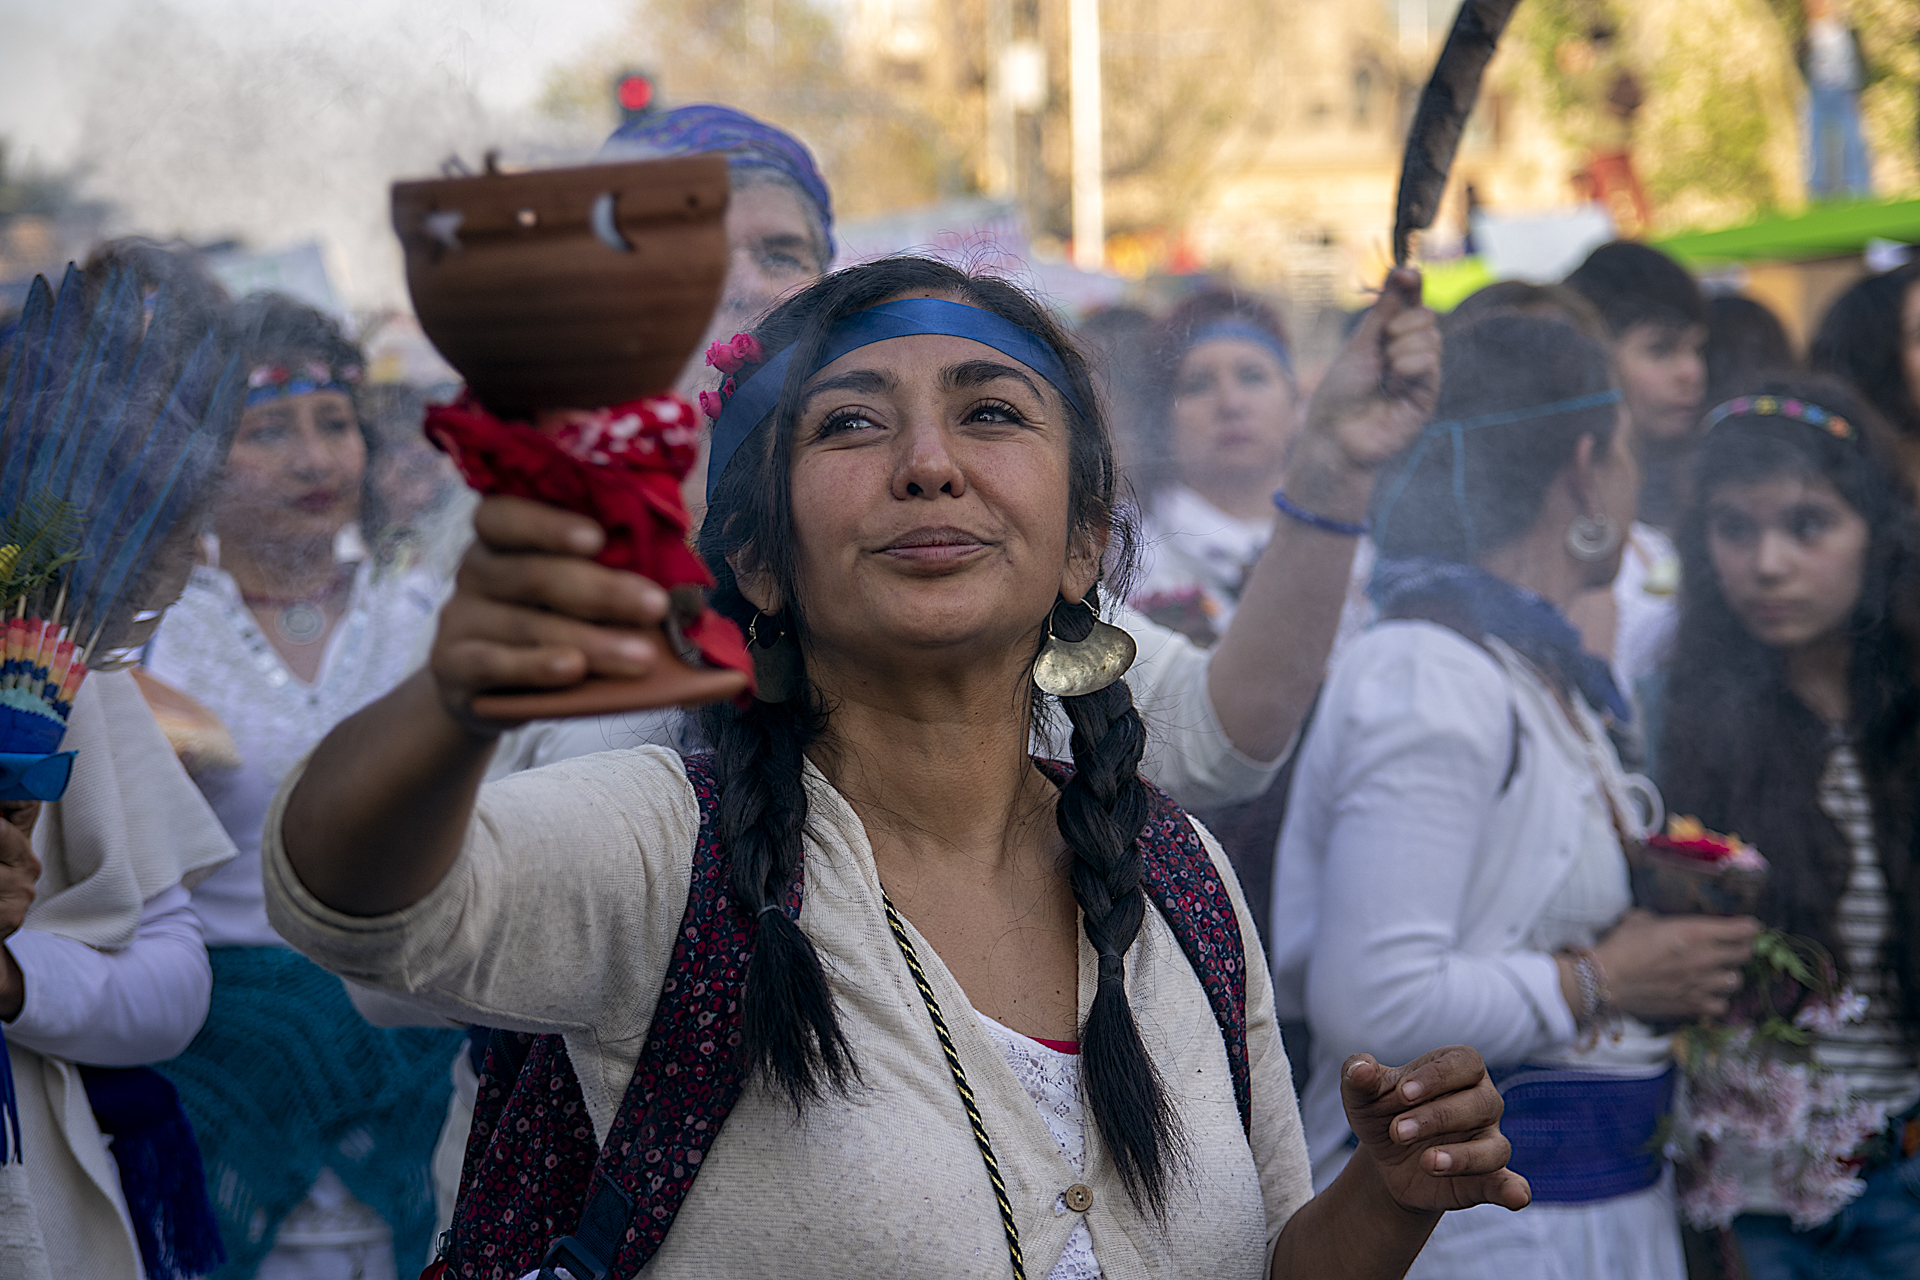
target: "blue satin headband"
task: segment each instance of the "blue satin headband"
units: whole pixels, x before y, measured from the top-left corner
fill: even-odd
[[[1082,416],[1088,409],[1074,392],[1064,364],[1052,347],[1041,338],[992,312],[977,307],[936,299],[910,299],[885,303],[856,312],[836,324],[808,376],[853,351],[892,338],[922,335],[954,336],[969,339],[999,351],[1040,374]],[[732,394],[713,429],[706,488],[709,501],[733,456],[754,430],[777,408],[797,345],[788,345],[760,367]]]
[[[1189,351],[1205,343],[1216,341],[1233,340],[1250,342],[1268,349],[1277,359],[1290,379],[1295,373],[1291,352],[1277,336],[1261,326],[1245,320],[1226,318],[1207,324],[1192,332],[1186,340],[1184,350]]]

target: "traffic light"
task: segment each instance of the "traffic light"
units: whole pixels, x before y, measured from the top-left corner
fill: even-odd
[[[653,76],[645,71],[628,70],[620,73],[614,80],[614,96],[623,126],[645,118],[657,110],[657,87]]]

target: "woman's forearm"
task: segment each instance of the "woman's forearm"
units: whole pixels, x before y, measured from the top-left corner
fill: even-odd
[[[339,724],[315,750],[285,806],[281,834],[289,861],[302,884],[324,904],[351,915],[385,915],[417,903],[439,882],[458,855],[496,738],[464,728],[446,711],[428,672],[422,669],[387,695]]]
[[[1348,592],[1357,538],[1328,532],[1281,515],[1276,521],[1273,536],[1252,570],[1228,629],[1217,645],[1209,669],[1209,694],[1221,725],[1236,748],[1257,760],[1270,760],[1279,756],[1297,731],[1321,683]],[[1307,439],[1289,465],[1283,490],[1291,502],[1334,520],[1351,523],[1365,520],[1373,475],[1341,462],[1330,443]]]
[[[1333,1183],[1294,1214],[1276,1242],[1269,1273],[1272,1280],[1396,1280],[1407,1271],[1442,1215],[1406,1209],[1393,1198],[1374,1161],[1357,1152]]]

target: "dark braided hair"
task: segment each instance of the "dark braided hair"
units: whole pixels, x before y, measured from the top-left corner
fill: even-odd
[[[802,672],[786,702],[711,706],[700,713],[701,730],[715,749],[721,792],[718,836],[731,861],[733,897],[759,929],[745,984],[743,1054],[750,1070],[763,1070],[799,1107],[826,1087],[843,1093],[858,1075],[816,950],[783,907],[800,860],[809,807],[803,781],[807,749],[822,737],[832,710]],[[1098,991],[1080,1036],[1086,1095],[1100,1134],[1137,1203],[1164,1211],[1169,1167],[1183,1152],[1178,1121],[1127,1003],[1122,960],[1145,919],[1144,864],[1136,838],[1148,819],[1148,794],[1138,775],[1146,734],[1124,681],[1093,694],[1060,700],[1069,723],[1075,770],[1057,798],[1057,825],[1074,858],[1069,879],[1099,961]],[[1080,403],[1097,404],[1084,356],[1042,306],[1013,285],[925,259],[893,257],[829,275],[777,307],[754,333],[768,355],[797,347],[771,427],[751,435],[715,487],[700,537],[700,551],[717,578],[713,606],[745,627],[758,613],[741,590],[731,561],[741,558],[774,580],[786,605],[778,623],[791,643],[805,643],[807,622],[794,545],[788,458],[801,390],[835,323],[856,312],[900,296],[939,294],[988,310],[1042,338],[1059,354]],[[1100,418],[1080,415],[1068,405],[1071,527],[1110,537],[1106,576],[1124,582],[1131,565],[1131,539],[1114,505],[1115,471],[1110,440]],[[1059,608],[1054,632],[1067,641],[1084,636],[1093,619],[1088,609]]]

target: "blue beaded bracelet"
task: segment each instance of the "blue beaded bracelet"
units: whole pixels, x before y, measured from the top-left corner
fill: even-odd
[[[1310,511],[1298,506],[1286,497],[1283,490],[1276,490],[1272,496],[1273,503],[1283,514],[1310,527],[1341,536],[1364,537],[1371,533],[1371,523],[1367,521],[1352,523],[1336,520]]]

